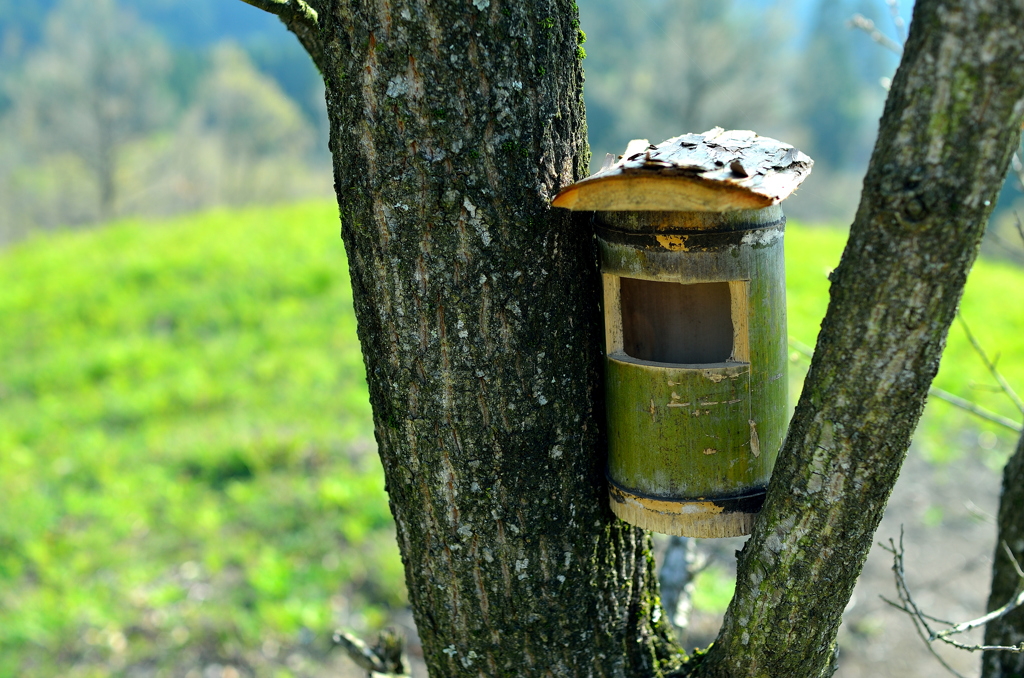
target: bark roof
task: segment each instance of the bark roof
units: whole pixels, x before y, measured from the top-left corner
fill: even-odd
[[[651,146],[644,140],[631,141],[625,154],[617,161],[609,154],[601,171],[562,190],[553,201],[554,206],[580,211],[620,210],[724,211],[762,208],[779,203],[791,194],[810,172],[814,160],[792,146],[747,130],[725,130],[717,127],[702,134],[685,134]]]

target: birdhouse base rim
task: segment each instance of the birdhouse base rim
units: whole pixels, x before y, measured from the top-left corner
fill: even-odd
[[[759,488],[753,492],[728,497],[679,499],[653,496],[624,489],[609,478],[609,503],[614,514],[621,519],[638,527],[666,534],[700,538],[718,538],[749,535],[757,515],[763,503],[766,491]]]

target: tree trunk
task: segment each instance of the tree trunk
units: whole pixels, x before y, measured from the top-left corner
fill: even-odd
[[[406,572],[407,586],[428,667],[434,676],[520,675],[524,676],[653,675],[672,648],[669,628],[659,615],[650,538],[613,518],[607,506],[600,417],[598,280],[589,228],[548,205],[558,188],[585,176],[589,153],[586,145],[577,10],[570,1],[445,1],[407,4],[388,0],[325,3],[320,17],[337,192],[380,454]]]
[[[1004,468],[1001,499],[998,515],[998,537],[994,555],[992,587],[988,605],[989,611],[999,608],[1016,595],[1022,582],[1002,545],[1006,543],[1018,563],[1024,562],[1024,458],[1024,436],[1022,436],[1015,452]],[[1018,608],[1007,615],[988,624],[985,631],[984,644],[994,646],[1019,645],[1024,642],[1024,609]],[[1024,654],[1001,651],[986,651],[982,660],[982,678],[1008,678],[1024,675]]]
[[[832,297],[810,372],[755,530],[740,559],[737,591],[718,640],[708,653],[682,667],[659,608],[648,536],[612,518],[607,506],[600,374],[599,291],[589,229],[547,206],[557,189],[583,176],[587,164],[576,9],[568,0],[442,0],[409,4],[388,0],[327,0],[311,4],[318,16],[337,190],[379,446],[412,604],[431,675],[645,676],[672,672],[714,676],[820,676],[834,668],[835,634],[922,409],[962,289],[1016,141],[1024,112],[1024,10],[1020,1],[918,0],[903,63],[894,81],[849,245],[833,278]],[[298,0],[257,0],[278,14],[301,18]]]
[[[910,35],[887,102],[859,207],[841,263],[831,275],[831,299],[804,388],[776,466],[764,508],[739,560],[736,593],[702,676],[817,676],[832,673],[835,635],[909,445],[986,224],[1019,138],[1024,104],[1024,3],[968,0],[919,0],[915,5]]]

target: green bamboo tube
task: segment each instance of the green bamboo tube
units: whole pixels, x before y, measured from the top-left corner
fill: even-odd
[[[715,213],[681,212],[599,212],[594,217],[603,278],[606,333],[606,388],[610,505],[619,517],[635,525],[665,533],[698,537],[722,537],[749,534],[785,433],[788,391],[783,238],[785,219],[779,205],[758,210]],[[658,339],[686,339],[686,328],[673,331],[671,314],[689,311],[719,318],[695,329],[712,334],[717,346],[698,346],[696,358],[711,358],[715,362],[683,363],[656,360],[681,347],[657,347]],[[662,317],[639,329],[623,302],[656,307]],[[687,298],[684,288],[703,289],[704,300]],[[669,296],[668,303],[651,302],[651,296]],[[675,287],[683,295],[664,291]]]

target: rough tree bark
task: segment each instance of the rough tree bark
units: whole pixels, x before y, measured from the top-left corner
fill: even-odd
[[[1021,0],[918,0],[903,62],[893,84],[850,242],[833,279],[832,297],[810,372],[761,515],[740,560],[737,592],[718,640],[708,653],[682,666],[659,610],[648,537],[613,518],[605,501],[600,404],[598,287],[588,229],[547,205],[557,189],[583,176],[587,162],[576,7],[568,0],[321,0],[250,0],[300,26],[325,76],[337,191],[378,440],[411,599],[431,675],[593,675],[820,676],[833,668],[835,634],[921,411],[954,312],[1024,117],[1024,5]]]
[[[1018,592],[1021,582],[1016,570],[1002,547],[1003,542],[1009,547],[1018,563],[1024,562],[1024,523],[1020,520],[1024,512],[1024,435],[1019,440],[1016,451],[1004,467],[1000,505],[998,515],[998,531],[996,548],[993,558],[993,575],[991,592],[988,602],[988,611],[999,608],[1013,598]],[[984,643],[990,646],[1007,646],[1024,644],[1024,609],[1018,608],[1007,615],[986,625]],[[997,651],[986,651],[982,660],[982,678],[1009,678],[1024,675],[1024,655]]]
[[[589,231],[548,207],[557,189],[585,175],[589,153],[586,145],[577,12],[570,0],[540,2],[368,0],[325,4],[320,15],[336,182],[380,453],[406,571],[406,581],[427,663],[435,676],[650,674],[670,655],[669,630],[658,620],[650,541],[643,532],[613,520],[606,506],[599,424],[597,280]]]

